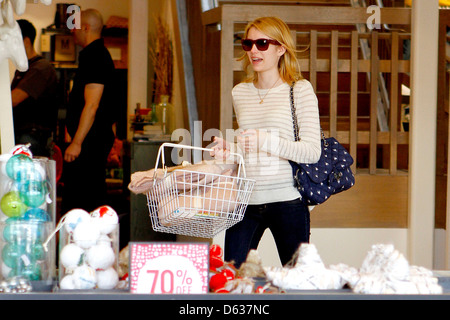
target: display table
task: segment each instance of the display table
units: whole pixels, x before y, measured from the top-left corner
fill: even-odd
[[[92,290],[88,291],[72,290],[49,292],[35,292],[19,294],[14,294],[0,293],[0,300],[149,300],[160,301],[169,300],[175,306],[180,305],[186,301],[191,301],[197,304],[200,302],[206,305],[213,303],[216,305],[229,304],[229,302],[237,303],[240,301],[252,301],[251,304],[258,304],[257,300],[262,303],[273,301],[277,304],[282,301],[311,300],[450,300],[450,271],[433,271],[443,289],[443,294],[410,295],[402,294],[385,294],[381,295],[367,294],[359,294],[353,293],[350,289],[332,290],[299,290],[276,294],[229,294],[219,293],[197,294],[133,294],[128,292],[128,290],[116,290],[108,291]]]

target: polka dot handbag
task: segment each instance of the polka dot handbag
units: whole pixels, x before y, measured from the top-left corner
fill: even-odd
[[[293,172],[295,186],[298,189],[303,201],[306,205],[316,205],[324,202],[329,199],[331,195],[341,192],[350,188],[354,185],[355,181],[354,175],[351,169],[353,163],[353,159],[346,149],[333,137],[327,138],[326,139],[322,131],[322,151],[321,156],[318,162],[313,164],[303,164],[290,161]],[[290,93],[291,109],[293,121],[295,141],[299,141],[298,132],[298,124],[295,109],[293,93],[293,86],[291,86]]]

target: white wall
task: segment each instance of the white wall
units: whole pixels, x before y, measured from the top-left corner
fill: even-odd
[[[323,261],[327,266],[340,263],[343,263],[356,268],[359,268],[373,244],[391,244],[407,258],[407,229],[356,229],[312,228],[310,242],[315,245]],[[263,266],[281,266],[274,240],[269,230],[266,231],[258,247],[258,252],[262,260]],[[224,234],[223,232],[214,239],[214,243],[216,243],[223,246]]]
[[[68,0],[52,0],[51,5],[43,5],[40,1],[27,3],[25,13],[19,16],[15,15],[15,19],[25,19],[30,21],[35,26],[37,33],[35,43],[35,48],[38,53],[41,53],[40,40],[41,30],[49,26],[54,23],[57,3],[68,3]],[[128,0],[79,0],[73,3],[80,6],[82,10],[84,9],[93,8],[98,10],[102,14],[105,24],[111,16],[119,16],[128,18],[129,13],[128,6]],[[10,62],[10,76],[14,75],[15,68]]]

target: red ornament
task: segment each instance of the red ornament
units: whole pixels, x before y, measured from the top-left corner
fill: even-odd
[[[218,268],[222,267],[224,263],[222,259],[219,257],[214,256],[210,256],[210,269],[215,270]]]
[[[218,245],[216,244],[214,244],[210,246],[210,256],[221,257],[222,257],[223,253],[223,252],[222,248]]]
[[[223,288],[227,281],[226,277],[223,274],[219,273],[220,274],[215,274],[210,278],[209,285],[210,290],[214,291],[214,292],[219,289]]]
[[[258,286],[255,290],[255,293],[264,293],[265,291],[265,290],[262,286]]]
[[[229,269],[225,269],[220,273],[224,275],[227,280],[228,281],[232,280],[236,277],[235,276],[234,272]]]
[[[229,291],[223,288],[220,288],[215,291],[213,292],[218,293],[229,293]]]

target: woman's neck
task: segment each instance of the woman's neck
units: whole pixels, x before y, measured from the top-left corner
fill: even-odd
[[[275,85],[280,83],[281,79],[277,69],[277,71],[276,72],[266,73],[258,73],[257,81],[255,82],[254,83],[255,87],[259,88],[260,89],[268,89],[274,87]]]

